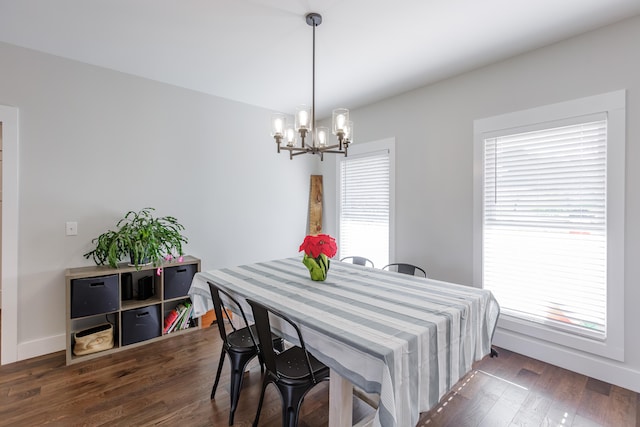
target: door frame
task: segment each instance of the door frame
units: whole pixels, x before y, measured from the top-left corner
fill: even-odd
[[[1,277],[2,285],[2,322],[0,366],[18,361],[18,220],[18,108],[4,105],[0,105],[0,121],[2,125],[2,213],[1,221],[2,231]]]

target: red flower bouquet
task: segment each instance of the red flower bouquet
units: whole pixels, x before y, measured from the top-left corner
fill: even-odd
[[[337,252],[337,247],[335,239],[329,235],[325,234],[319,234],[317,235],[307,235],[300,246],[299,251],[305,251],[302,262],[309,269],[312,280],[319,281],[325,281],[330,262],[329,258],[333,257]]]

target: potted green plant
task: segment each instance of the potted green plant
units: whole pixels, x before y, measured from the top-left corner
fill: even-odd
[[[131,258],[129,263],[139,269],[141,265],[150,264],[158,267],[164,259],[183,255],[182,245],[188,242],[187,238],[181,233],[184,228],[175,217],[169,216],[157,218],[153,216],[154,208],[144,208],[138,212],[130,211],[116,224],[116,230],[109,230],[92,240],[97,247],[84,255],[87,259],[91,257],[98,265],[107,264],[116,269],[118,262],[127,257]]]

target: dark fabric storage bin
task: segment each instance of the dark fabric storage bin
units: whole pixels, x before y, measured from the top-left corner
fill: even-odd
[[[118,275],[103,276],[80,279],[74,279],[70,281],[71,289],[71,317],[75,318],[117,311],[119,306]]]
[[[178,266],[165,268],[164,271],[164,299],[168,299],[186,296],[187,295],[193,278],[196,272],[197,264],[187,264]]]
[[[127,345],[157,337],[161,335],[160,322],[160,305],[152,305],[145,307],[124,311],[122,313],[122,345]]]

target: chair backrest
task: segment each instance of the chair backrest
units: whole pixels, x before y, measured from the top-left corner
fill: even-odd
[[[368,266],[369,266],[374,269],[374,263],[369,259],[365,257],[357,256],[350,256],[340,259],[341,262],[350,262],[357,265]]]
[[[230,318],[227,310],[223,308],[224,305],[221,299],[220,293],[224,295],[228,301],[227,304],[234,304],[233,311],[239,312],[243,320],[245,326],[249,326],[247,318],[242,307],[236,299],[232,297],[229,293],[220,288],[215,284],[209,281],[206,283],[208,283],[214,306],[214,310],[220,335],[226,345],[229,346],[226,330],[224,323],[224,317],[228,320],[234,332],[237,330]],[[254,345],[257,345],[256,337],[254,337],[250,328],[248,328]]]
[[[386,270],[416,276],[427,277],[426,271],[419,267],[411,264],[405,263],[393,263],[385,266],[382,270]]]
[[[266,366],[268,371],[277,376],[278,374],[276,363],[276,355],[273,347],[271,323],[269,317],[270,314],[283,320],[293,327],[297,335],[300,344],[299,347],[303,350],[308,371],[314,383],[317,382],[315,378],[307,350],[300,330],[296,323],[283,314],[276,310],[265,306],[253,300],[247,299],[247,303],[251,306],[254,317],[254,323],[257,330],[260,349]]]

